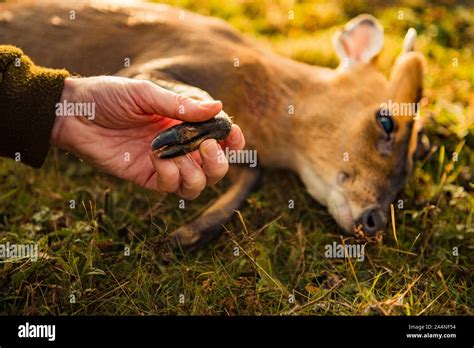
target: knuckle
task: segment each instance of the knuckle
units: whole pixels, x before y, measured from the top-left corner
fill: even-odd
[[[141,88],[146,89],[153,88],[154,86],[154,85],[151,81],[145,80],[139,80],[138,83],[138,87]]]
[[[197,173],[187,178],[187,180],[183,182],[183,186],[187,189],[193,191],[202,191],[205,187],[206,185],[206,181],[203,174],[199,173]]]
[[[174,183],[158,181],[157,183],[157,187],[159,191],[164,192],[169,192],[167,193],[173,192],[176,190],[176,186]]]
[[[195,194],[188,197],[187,200],[194,200],[200,196],[200,192],[199,192],[195,193]]]
[[[173,97],[173,101],[174,107],[175,117],[178,118],[186,112],[185,103],[187,99],[185,96],[178,94],[174,94]]]
[[[222,163],[219,163],[211,170],[207,173],[209,177],[218,180],[222,179],[226,174],[229,168],[229,164],[226,162]]]
[[[189,190],[183,187],[178,190],[178,195],[187,200],[193,200],[200,196],[201,191]]]
[[[175,192],[177,188],[179,185],[179,181],[173,176],[174,177],[164,178],[158,177],[157,182],[157,187],[159,191],[171,193],[171,192]]]
[[[169,187],[159,182],[157,184],[158,191],[163,192],[172,192],[169,188]]]

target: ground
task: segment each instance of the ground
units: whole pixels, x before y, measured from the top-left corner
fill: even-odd
[[[144,190],[99,172],[70,155],[52,149],[43,168],[36,170],[6,159],[0,159],[0,243],[39,244],[40,260],[0,260],[0,314],[146,315],[225,314],[255,315],[304,314],[327,315],[473,315],[473,235],[474,91],[474,8],[448,1],[431,6],[428,1],[318,1],[314,2],[270,1],[177,0],[168,2],[200,13],[221,17],[268,48],[306,63],[335,67],[337,60],[331,48],[331,34],[349,19],[360,13],[371,13],[380,19],[386,31],[385,47],[378,64],[387,74],[400,50],[404,34],[409,27],[415,27],[419,34],[417,49],[424,53],[428,62],[424,91],[427,105],[422,108],[422,116],[428,118],[427,133],[433,146],[427,158],[419,163],[400,197],[404,207],[394,206],[394,216],[381,241],[368,241],[364,261],[324,258],[325,245],[341,241],[341,232],[326,210],[310,197],[297,177],[290,172],[266,171],[260,187],[249,199],[218,240],[197,251],[171,253],[163,243],[164,237],[172,230],[199,215],[227,187],[225,182],[207,191],[202,197],[180,209],[178,198]],[[293,210],[287,204],[291,198],[295,202]]]

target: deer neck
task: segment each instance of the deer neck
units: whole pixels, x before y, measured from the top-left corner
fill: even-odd
[[[235,120],[243,127],[249,147],[257,149],[259,161],[266,166],[285,168],[296,170],[299,165],[296,161],[301,155],[303,148],[307,145],[304,140],[307,136],[305,130],[313,134],[318,132],[318,128],[324,123],[324,115],[320,113],[315,120],[313,116],[320,105],[315,105],[312,101],[316,99],[322,103],[330,102],[331,86],[331,80],[336,74],[333,69],[313,66],[277,56],[264,57],[265,64],[259,65],[259,72],[248,72],[243,79],[245,91],[239,107],[243,110]]]

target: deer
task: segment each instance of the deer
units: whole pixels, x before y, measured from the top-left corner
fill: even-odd
[[[333,39],[333,46],[341,64],[335,69],[302,63],[264,49],[220,19],[204,16],[166,5],[137,2],[125,5],[103,2],[74,2],[49,1],[0,4],[0,43],[17,45],[39,65],[54,68],[63,68],[84,76],[107,74],[148,80],[162,87],[201,100],[220,99],[226,112],[203,124],[183,123],[166,131],[154,140],[151,149],[172,157],[191,151],[206,137],[224,138],[231,122],[237,123],[242,129],[247,141],[246,149],[257,151],[259,164],[254,168],[243,165],[233,166],[232,186],[223,194],[196,220],[180,227],[170,234],[170,239],[175,246],[183,248],[195,247],[216,237],[258,184],[262,167],[286,169],[297,173],[310,196],[326,207],[344,233],[355,233],[359,227],[369,236],[384,230],[390,205],[403,188],[417,160],[427,152],[429,143],[423,132],[423,123],[416,106],[395,113],[395,106],[405,103],[417,106],[422,96],[423,75],[426,63],[422,54],[414,50],[416,30],[408,30],[402,49],[387,78],[377,66],[377,58],[383,48],[384,29],[375,17],[367,14],[357,16],[336,32]]]

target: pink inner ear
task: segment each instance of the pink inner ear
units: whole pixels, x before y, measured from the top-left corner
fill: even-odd
[[[363,52],[370,49],[371,41],[371,37],[373,34],[373,27],[369,25],[365,24],[361,24],[350,31],[345,33],[341,38],[342,44],[347,56],[357,61],[361,61],[361,56]]]

